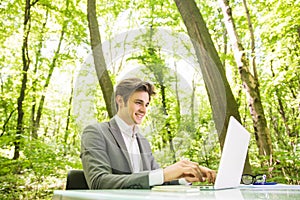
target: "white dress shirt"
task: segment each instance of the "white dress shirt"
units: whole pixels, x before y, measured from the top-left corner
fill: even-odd
[[[142,163],[141,159],[140,150],[137,142],[136,135],[139,131],[139,129],[137,125],[130,126],[125,123],[117,114],[115,118],[118,125],[121,131],[130,159],[133,170],[133,173],[136,173],[142,171]],[[163,184],[164,180],[163,179],[163,169],[159,169],[150,171],[149,176],[149,184],[150,186]]]
[[[132,168],[133,168],[133,173],[137,173],[142,171],[143,168],[142,163],[140,152],[136,136],[139,131],[139,127],[137,125],[133,125],[131,126],[127,125],[125,121],[121,119],[118,115],[115,115],[115,119],[121,131],[130,159]],[[160,168],[155,170],[150,171],[149,176],[149,184],[150,186],[159,185],[163,184],[164,180],[163,173],[163,169]],[[179,180],[179,184],[187,184],[187,183],[184,178],[180,179]]]

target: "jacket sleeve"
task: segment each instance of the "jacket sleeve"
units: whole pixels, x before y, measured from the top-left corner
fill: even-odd
[[[103,123],[99,124],[90,125],[85,128],[82,134],[81,143],[81,153],[80,155],[83,167],[84,172],[88,185],[90,189],[123,189],[136,188],[145,189],[150,188],[149,183],[149,171],[145,171],[138,173],[131,173],[130,168],[123,155],[121,149],[117,145],[113,137],[109,133],[107,124]]]

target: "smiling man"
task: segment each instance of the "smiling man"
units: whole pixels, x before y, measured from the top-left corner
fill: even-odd
[[[216,175],[215,171],[209,169],[198,165],[197,163],[186,160],[182,160],[163,169],[156,163],[152,154],[150,145],[146,138],[141,135],[138,126],[141,123],[147,112],[147,108],[151,100],[151,96],[155,94],[154,86],[148,82],[145,82],[137,78],[130,78],[122,81],[117,85],[115,95],[115,100],[117,108],[117,114],[108,122],[97,123],[86,127],[83,132],[81,143],[81,158],[84,172],[88,185],[90,189],[127,189],[131,188],[142,189],[150,188],[151,186],[165,184],[183,184],[202,181],[214,182]]]

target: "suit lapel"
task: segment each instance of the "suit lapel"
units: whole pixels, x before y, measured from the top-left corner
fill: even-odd
[[[146,157],[145,158],[145,154],[146,156],[144,147],[143,142],[143,138],[140,138],[139,134],[137,134],[137,139],[140,151],[141,158],[142,162],[142,166],[143,170],[149,170],[149,167],[147,167],[147,162],[148,164]]]
[[[127,148],[124,141],[123,137],[119,128],[114,118],[109,122],[109,127],[110,131],[114,138],[116,142],[119,146],[128,163],[128,166],[130,166],[130,170],[133,171],[132,165],[131,164],[130,159]]]

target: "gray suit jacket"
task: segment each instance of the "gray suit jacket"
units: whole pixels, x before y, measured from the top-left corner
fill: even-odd
[[[154,170],[159,168],[159,165],[156,163],[152,154],[150,145],[146,138],[139,134],[137,135],[137,139],[140,150],[143,167],[143,171],[138,173],[132,173],[132,168],[128,152],[120,130],[114,118],[111,121],[107,122],[93,124],[86,127],[83,132],[81,140],[81,158],[84,172],[88,185],[90,189],[114,189],[131,188],[150,188],[149,183],[149,171]]]

